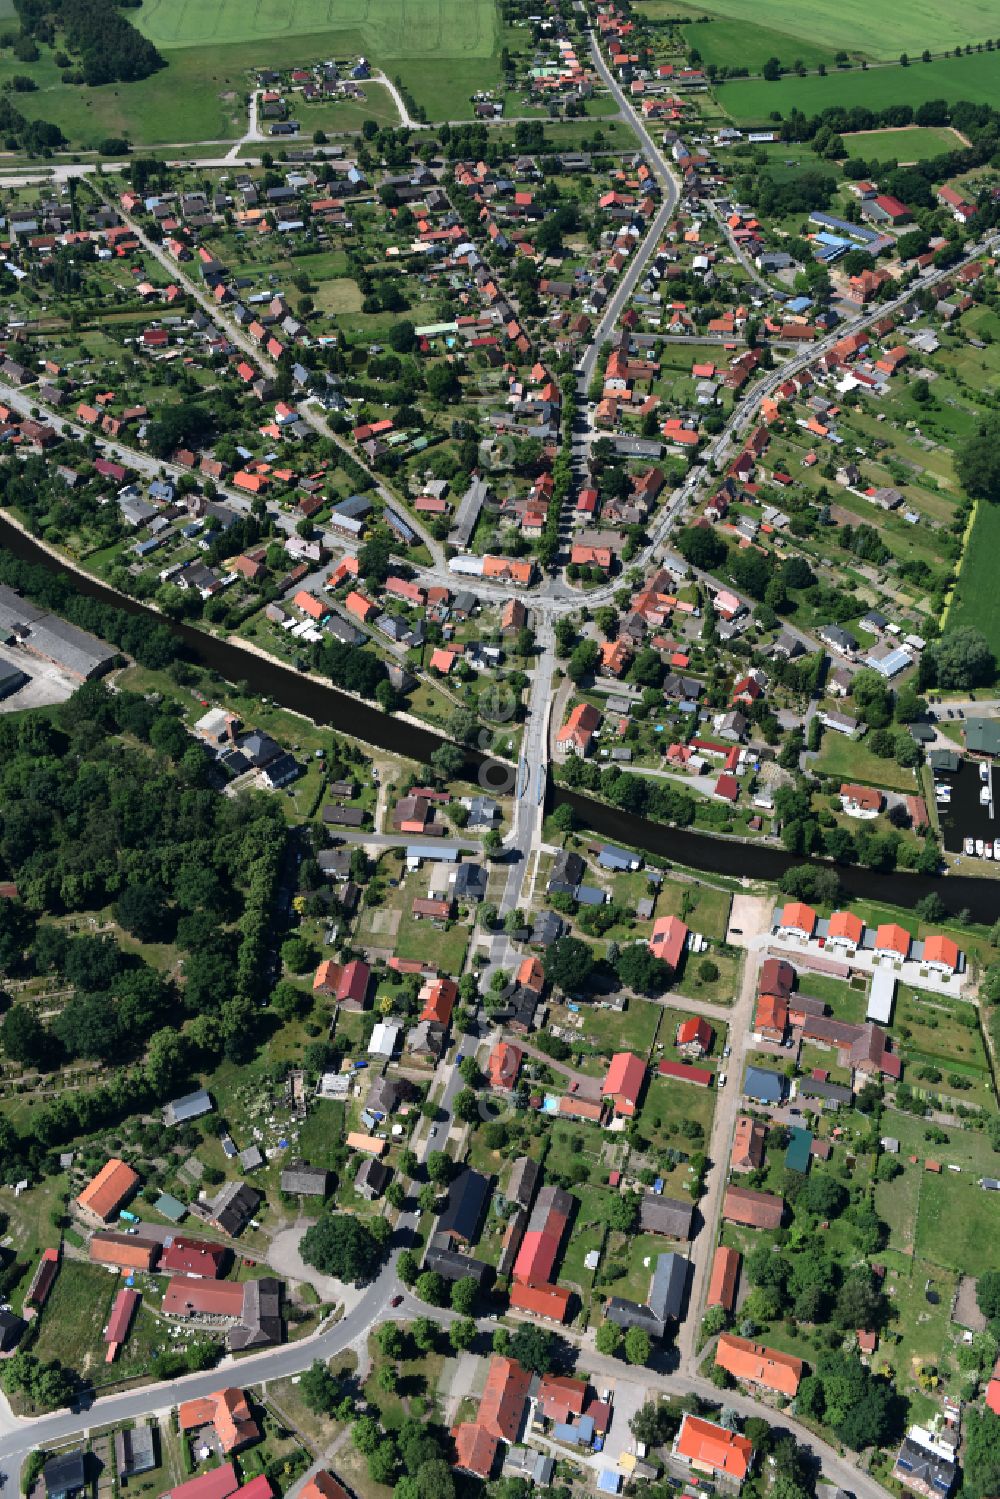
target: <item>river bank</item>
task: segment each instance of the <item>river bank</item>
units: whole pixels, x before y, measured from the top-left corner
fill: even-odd
[[[392,715],[311,675],[288,668],[263,651],[213,636],[116,591],[68,561],[0,510],[0,544],[22,560],[59,572],[70,572],[80,593],[170,628],[192,657],[229,682],[249,681],[253,691],[296,713],[378,749],[424,764],[446,739],[410,716]],[[546,787],[546,810],[565,802],[572,808],[579,827],[600,837],[706,872],[740,880],[777,883],[789,868],[808,862],[834,868],[846,895],[911,908],[931,891],[940,894],[952,912],[967,910],[974,921],[989,924],[996,918],[996,886],[967,876],[949,876],[943,880],[899,872],[889,875],[853,866],[828,866],[769,848],[650,822],[552,784]],[[487,757],[466,748],[465,778],[477,781]]]

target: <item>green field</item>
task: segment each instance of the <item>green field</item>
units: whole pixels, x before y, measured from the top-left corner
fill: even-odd
[[[793,48],[809,44],[864,55],[872,59],[894,59],[902,50],[918,56],[925,47],[936,53],[964,43],[979,43],[1000,33],[1000,4],[995,0],[968,0],[955,15],[932,0],[912,0],[904,8],[885,0],[841,0],[836,6],[803,5],[801,0],[762,0],[752,8],[754,28],[768,28],[787,37]],[[710,13],[743,22],[747,12],[746,0],[711,0]]]
[[[200,45],[216,46],[301,35],[328,34],[328,47],[340,53],[360,51],[379,60],[388,57],[491,57],[497,46],[497,20],[494,0],[258,0],[251,6],[240,0],[145,0],[135,19],[138,26],[161,50]],[[272,65],[269,53],[261,53],[262,66]]]
[[[981,502],[977,507],[975,520],[967,542],[955,592],[947,616],[947,628],[974,627],[985,635],[996,655],[1000,658],[1000,611],[997,607],[995,570],[997,557],[1000,553],[1000,506]]]
[[[849,156],[882,162],[893,160],[906,163],[930,159],[940,154],[962,148],[963,143],[956,132],[949,128],[925,127],[912,126],[900,129],[891,129],[847,134],[842,137]]]
[[[810,115],[835,106],[883,109],[890,105],[908,103],[915,106],[930,99],[943,99],[950,103],[965,100],[975,103],[994,103],[1000,91],[1000,52],[984,53],[956,59],[937,60],[927,64],[916,62],[905,68],[898,66],[805,77],[787,76],[776,83],[757,79],[727,83],[715,90],[719,104],[736,121],[767,123],[773,110],[787,117],[795,107]]]
[[[1000,1206],[994,1193],[983,1191],[968,1173],[954,1174],[946,1170],[939,1176],[926,1172],[921,1181],[915,1252],[932,1263],[977,1276],[996,1266],[995,1245],[1000,1223]],[[942,1153],[933,1147],[939,1160]],[[945,1161],[948,1147],[943,1147]]]
[[[820,64],[833,65],[835,49],[817,43],[811,38],[798,38],[746,19],[719,17],[703,22],[694,22],[680,28],[687,45],[699,52],[703,63],[721,68],[744,67],[758,73],[769,58],[776,56],[786,66],[790,67],[800,60],[810,70]],[[644,6],[640,14],[647,13]]]

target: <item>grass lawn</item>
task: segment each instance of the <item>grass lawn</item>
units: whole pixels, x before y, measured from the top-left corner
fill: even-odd
[[[954,16],[950,16],[931,0],[914,0],[902,13],[888,0],[844,0],[834,9],[803,7],[798,0],[762,0],[753,9],[754,27],[767,27],[792,38],[885,60],[893,60],[904,50],[917,55],[925,48],[940,52],[960,42],[983,42],[996,31],[997,12],[992,0],[968,0]],[[742,21],[747,13],[743,0],[711,0],[710,13]]]
[[[692,882],[664,879],[656,898],[655,914],[657,918],[670,914],[678,915],[694,930],[713,940],[722,941],[726,935],[732,897],[731,892]]]
[[[898,1158],[904,1165],[903,1173],[891,1182],[879,1182],[875,1189],[875,1210],[889,1227],[889,1248],[905,1255],[912,1255],[914,1251],[918,1203],[923,1169],[922,1164],[911,1165],[901,1153]]]
[[[844,142],[849,155],[877,161],[915,162],[963,148],[956,132],[948,127],[910,127],[851,133],[844,136]]]
[[[162,1341],[162,1328],[142,1306],[134,1320],[130,1337],[114,1365],[105,1369],[104,1360],[106,1349],[103,1333],[113,1301],[125,1281],[100,1268],[74,1260],[64,1260],[40,1319],[38,1337],[32,1350],[43,1361],[58,1359],[99,1383],[109,1382],[104,1373],[116,1381],[147,1368],[151,1347]]]
[[[615,1295],[641,1303],[645,1303],[658,1254],[670,1252],[674,1243],[661,1235],[639,1234],[629,1238],[617,1232],[609,1235],[605,1256],[597,1274],[602,1297]]]
[[[900,102],[916,106],[929,99],[943,98],[950,104],[964,99],[978,104],[995,101],[1000,80],[1000,52],[937,60],[927,64],[832,73],[826,76],[786,77],[775,83],[756,79],[726,83],[716,90],[717,101],[734,120],[766,123],[774,110],[787,117],[795,107],[811,115],[836,105],[848,109],[857,106],[878,110]],[[848,6],[822,12],[809,9],[809,32],[820,41],[847,20],[846,14],[862,7],[862,0],[851,0]],[[886,35],[892,35],[894,52],[907,26],[884,26],[882,6],[864,7],[876,31],[880,49]],[[871,30],[850,20],[845,46],[863,46]],[[926,3],[907,11],[906,23],[927,11]],[[928,42],[922,32],[913,47],[917,54]],[[804,16],[793,0],[774,0],[782,4]],[[949,18],[938,12],[939,20],[952,34],[954,29]],[[739,8],[743,0],[723,0],[724,4]],[[983,36],[996,31],[995,23]],[[944,45],[953,44],[951,34]]]
[[[193,48],[172,53],[166,69],[138,82],[90,87],[64,85],[50,49],[42,47],[39,62],[27,65],[5,57],[0,62],[0,83],[16,72],[33,77],[38,91],[18,95],[23,113],[30,118],[42,118],[60,127],[71,142],[93,148],[109,136],[123,136],[135,143],[152,144],[235,138],[246,129],[246,110],[242,100],[247,84],[246,69],[261,61],[258,49],[233,49],[222,56],[213,48]]]
[[[991,1109],[995,1102],[989,1070],[975,1011],[967,1002],[955,1001],[937,995],[901,986],[892,1023],[894,1031],[904,1026],[910,1034],[900,1040],[899,1049],[908,1065],[907,1076],[916,1087],[958,1099],[968,1104]],[[923,1080],[920,1075],[923,1067],[933,1067],[943,1074],[939,1081]],[[956,1088],[948,1082],[951,1075],[967,1081],[972,1086]],[[971,1027],[963,1022],[963,1016],[973,1021]]]
[[[964,1170],[959,1174],[949,1172],[946,1165],[940,1176],[925,1172],[921,1183],[916,1238],[916,1253],[935,1265],[973,1275],[979,1275],[996,1266],[996,1245],[1000,1231],[1000,1194],[988,1192],[980,1188],[974,1175]],[[947,1147],[930,1146],[934,1159],[948,1160]]]
[[[886,789],[909,793],[915,790],[913,771],[898,765],[893,759],[883,759],[873,754],[865,745],[864,741],[855,741],[833,730],[827,730],[824,734],[815,769],[820,773]]]
[[[993,575],[995,560],[1000,550],[1000,506],[982,502],[977,505],[975,518],[966,546],[958,579],[946,617],[947,629],[953,630],[963,627],[974,627],[986,637],[995,653],[1000,654],[1000,611],[996,606],[996,581]]]
[[[318,1167],[332,1168],[335,1151],[344,1138],[345,1105],[338,1101],[316,1099],[311,1102],[308,1113],[301,1126],[298,1146],[303,1159]]]
[[[649,1058],[660,1016],[659,1007],[640,999],[630,1000],[627,1010],[623,1012],[589,1006],[583,1008],[579,1016],[570,1016],[569,1012],[552,1017],[565,1028],[570,1020],[582,1018],[583,1024],[570,1044],[581,1044],[602,1059],[610,1057],[615,1051],[626,1050],[634,1052],[645,1060]],[[602,1061],[596,1072],[603,1072],[605,1065]]]
[[[805,972],[800,977],[798,987],[802,993],[825,1001],[835,1018],[850,1023],[863,1023],[867,1007],[867,986],[863,983],[856,989],[848,982],[821,975]]]
[[[351,99],[333,100],[303,106],[297,117],[301,120],[303,136],[307,138],[318,128],[331,133],[360,129],[365,120],[370,119],[381,125],[397,125],[400,121],[399,113],[389,91],[378,83],[366,82],[364,86],[365,97],[363,101]]]

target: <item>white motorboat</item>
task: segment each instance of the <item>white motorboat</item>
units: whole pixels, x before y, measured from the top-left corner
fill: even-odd
[[[984,856],[984,841],[978,838],[975,842],[975,852],[977,856],[982,857]]]
[[[974,853],[974,840],[970,837],[966,837],[964,840],[964,853],[968,856],[972,856]]]

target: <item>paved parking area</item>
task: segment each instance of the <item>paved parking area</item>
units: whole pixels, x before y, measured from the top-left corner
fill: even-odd
[[[80,684],[77,680],[52,663],[45,662],[18,648],[0,645],[0,660],[26,674],[30,679],[21,688],[0,700],[0,713],[13,713],[64,702],[69,698]]]

